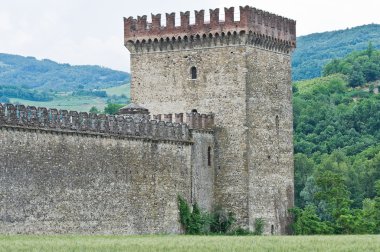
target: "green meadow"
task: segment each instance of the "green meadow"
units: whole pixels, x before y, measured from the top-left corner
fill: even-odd
[[[374,235],[330,236],[205,236],[171,235],[133,236],[103,235],[96,235],[92,236],[80,235],[43,235],[39,236],[35,235],[2,235],[0,238],[0,252],[11,252],[32,251],[45,252],[49,251],[58,252],[93,252],[97,251],[108,252],[124,251],[139,252],[151,251],[166,252],[220,252],[273,251],[290,251],[294,252],[317,251],[342,251],[346,252],[369,251],[380,251],[380,235]]]
[[[21,99],[15,98],[11,98],[10,101],[12,103],[17,103],[22,104],[27,106],[31,106],[51,108],[83,112],[88,112],[91,108],[91,107],[95,106],[100,109],[103,109],[106,105],[106,99],[98,97],[76,96],[66,95],[68,96],[59,96],[55,98],[51,101],[44,102],[38,101],[32,101]]]

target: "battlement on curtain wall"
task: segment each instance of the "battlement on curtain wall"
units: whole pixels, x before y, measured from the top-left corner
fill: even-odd
[[[185,122],[182,114],[175,114],[175,121],[172,120],[172,114],[168,115],[156,115],[152,121],[145,117],[141,119],[126,115],[110,115],[52,109],[30,106],[26,107],[22,105],[4,104],[0,104],[0,127],[22,129],[38,129],[52,132],[88,134],[93,135],[113,136],[157,140],[169,141],[190,142],[189,129],[212,130],[213,124],[213,115],[209,114],[189,113]]]
[[[177,50],[197,47],[240,44],[247,44],[259,46],[273,50],[288,52],[296,46],[296,21],[251,7],[250,6],[240,7],[240,21],[234,21],[234,7],[229,8],[225,8],[225,20],[219,20],[219,9],[210,10],[210,22],[205,22],[205,10],[195,11],[195,24],[190,24],[190,11],[180,12],[180,25],[176,27],[175,20],[175,13],[166,14],[166,26],[161,26],[161,14],[152,15],[152,22],[148,24],[146,15],[138,16],[136,20],[132,17],[124,18],[124,38],[125,46],[133,53],[155,51]]]

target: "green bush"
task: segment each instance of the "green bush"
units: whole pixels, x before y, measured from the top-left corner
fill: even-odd
[[[227,234],[229,235],[244,236],[250,235],[253,235],[253,233],[247,229],[246,229],[239,227],[237,228]]]
[[[255,221],[255,228],[254,235],[262,235],[264,231],[264,227],[265,223],[264,219],[260,218],[257,218]]]
[[[211,214],[211,218],[210,229],[211,233],[222,234],[223,234],[227,233],[235,221],[236,220],[233,213],[232,212],[228,212],[224,209],[217,205]]]
[[[104,109],[104,113],[107,114],[114,115],[118,113],[119,109],[125,106],[126,105],[120,104],[116,104],[108,103],[106,107]]]
[[[322,221],[317,214],[316,209],[313,205],[308,205],[303,209],[299,208],[295,208],[288,210],[293,214],[294,220],[292,227],[293,233],[297,235],[301,235],[324,234],[331,234],[333,231],[328,222]]]
[[[220,207],[216,207],[211,213],[209,213],[200,209],[197,203],[192,204],[192,211],[186,200],[182,197],[178,195],[178,206],[179,210],[180,222],[186,234],[227,234],[231,227],[235,221],[234,214],[230,212],[228,213]],[[238,232],[242,232],[239,229]]]

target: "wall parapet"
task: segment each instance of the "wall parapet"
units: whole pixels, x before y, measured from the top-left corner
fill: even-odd
[[[193,48],[199,46],[216,46],[222,44],[241,44],[262,45],[269,49],[272,47],[279,50],[285,46],[287,52],[296,46],[296,22],[290,19],[257,9],[250,6],[240,7],[240,21],[234,21],[234,8],[225,8],[225,21],[219,20],[219,9],[210,10],[210,22],[205,23],[204,14],[204,10],[195,11],[195,24],[190,25],[189,19],[190,15],[189,11],[179,13],[181,22],[180,26],[175,26],[175,13],[166,14],[166,26],[161,26],[161,15],[152,15],[152,23],[147,23],[147,16],[138,16],[136,20],[132,17],[124,18],[124,42],[126,47],[133,53],[148,51],[160,51],[186,49],[186,47]]]
[[[163,121],[171,123],[173,122],[178,123],[183,123],[185,122],[188,126],[189,129],[208,130],[213,129],[214,125],[214,115],[213,113],[203,114],[196,112],[189,112],[191,113],[186,113],[186,118],[184,118],[184,114],[183,113],[173,114],[161,114],[153,115],[153,119],[159,121]]]
[[[177,123],[145,119],[139,120],[133,119],[132,117],[120,115],[119,116],[81,112],[53,109],[49,109],[42,107],[26,106],[22,105],[4,104],[0,104],[0,127],[5,126],[15,126],[27,129],[29,128],[46,129],[59,132],[70,132],[87,133],[103,135],[105,134],[129,137],[135,137],[159,140],[190,141],[189,130],[188,125],[184,123]]]

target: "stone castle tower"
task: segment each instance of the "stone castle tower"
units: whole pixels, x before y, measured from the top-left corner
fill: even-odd
[[[190,12],[181,12],[180,25],[175,24],[175,13],[166,14],[166,26],[161,26],[161,15],[152,15],[152,23],[147,23],[147,16],[124,18],[124,33],[125,45],[131,53],[131,70],[132,74],[131,95],[133,102],[145,107],[154,114],[195,111],[212,112],[215,116],[214,142],[212,150],[212,165],[205,169],[214,169],[207,174],[213,174],[212,204],[222,206],[237,214],[238,223],[253,230],[255,219],[263,218],[266,224],[265,233],[285,234],[289,218],[287,210],[293,206],[293,155],[292,130],[291,54],[296,45],[296,23],[292,20],[246,6],[240,8],[240,21],[234,21],[234,8],[225,9],[225,21],[219,20],[219,9],[210,10],[210,22],[205,22],[204,10],[195,11],[195,24],[190,24]],[[199,200],[196,194],[192,194],[192,200]]]
[[[285,234],[289,221],[287,209],[293,206],[293,160],[290,56],[295,44],[295,22],[251,7],[240,7],[240,21],[234,21],[234,8],[225,9],[225,21],[219,21],[219,9],[210,11],[210,22],[205,22],[204,11],[195,12],[196,24],[189,23],[189,12],[181,13],[181,23],[177,27],[174,14],[167,14],[166,26],[161,25],[160,15],[153,15],[151,24],[147,23],[146,16],[125,19],[125,44],[131,53],[132,75],[132,98],[134,103],[120,109],[118,116],[0,103],[0,234],[44,233],[128,234],[181,233],[177,196],[180,195],[208,210],[217,205],[236,214],[238,226],[253,230],[256,218],[264,218],[266,234]]]

